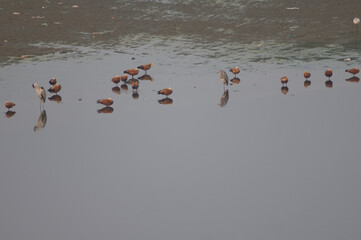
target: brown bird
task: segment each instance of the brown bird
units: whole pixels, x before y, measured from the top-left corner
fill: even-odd
[[[121,76],[120,79],[121,81],[126,82],[128,78],[128,76],[129,75],[125,74]]]
[[[108,107],[105,107],[96,111],[99,113],[112,113],[114,109],[112,107],[106,106]]]
[[[147,70],[149,70],[153,65],[153,63],[150,63],[150,64],[138,66],[137,68],[140,69],[144,70],[146,74]]]
[[[172,88],[168,88],[164,89],[160,90],[159,89],[158,94],[160,94],[164,95],[168,97],[168,95],[172,94],[173,90],[172,92]]]
[[[133,90],[137,90],[139,87],[139,80],[137,79],[133,79],[133,81],[131,81],[131,85]]]
[[[121,78],[121,77],[117,75],[118,76],[116,76],[111,79],[113,83],[118,84],[120,82]]]
[[[13,106],[14,108],[15,104],[15,103],[8,101],[6,101],[5,106],[9,111]]]
[[[61,85],[58,83],[55,84],[55,85],[48,89],[49,92],[57,94],[61,89]]]
[[[109,99],[101,99],[97,100],[97,103],[103,104],[104,105],[109,106],[113,104],[113,102],[112,98],[107,98]]]
[[[136,75],[138,75],[139,71],[137,68],[135,69],[129,69],[123,72],[130,75],[133,77]]]
[[[355,67],[356,68],[352,68],[350,69],[344,71],[347,72],[348,72],[354,75],[358,73],[359,73],[359,68]]]
[[[230,69],[230,73],[231,71],[236,77],[236,74],[240,73],[240,69],[238,67],[234,67]]]
[[[327,69],[325,72],[325,76],[330,78],[333,74],[332,69]]]
[[[310,79],[311,74],[308,72],[304,72],[304,76],[306,79],[306,81],[309,77]]]
[[[51,85],[55,85],[57,82],[56,78],[51,78],[49,82]]]
[[[288,78],[285,76],[284,75],[281,79],[281,83],[283,84],[287,84],[288,82]]]
[[[51,100],[49,101],[54,101],[58,103],[58,104],[62,101],[62,97],[61,96],[56,94],[57,95],[54,95],[47,99]]]

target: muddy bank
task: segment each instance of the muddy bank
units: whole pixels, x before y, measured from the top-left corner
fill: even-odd
[[[361,7],[361,1],[344,1],[341,6],[338,1],[328,1],[322,5],[311,1],[306,1],[291,4],[287,1],[274,1],[270,2],[256,1],[238,1],[230,3],[224,2],[210,3],[206,1],[109,1],[89,1],[84,0],[74,1],[17,1],[5,0],[0,2],[0,37],[0,62],[4,63],[11,59],[53,53],[66,53],[74,46],[89,46],[110,48],[124,45],[125,38],[130,48],[134,48],[138,45],[146,44],[155,37],[170,39],[188,39],[179,44],[187,47],[189,41],[196,45],[201,44],[200,48],[220,50],[223,45],[233,45],[220,55],[226,55],[251,44],[254,49],[264,48],[266,53],[276,49],[270,56],[282,55],[291,48],[296,50],[291,53],[295,56],[301,49],[310,49],[325,57],[349,51],[358,53],[361,51],[359,34],[352,22]],[[68,46],[54,47],[54,43]],[[138,35],[142,37],[132,38]]]

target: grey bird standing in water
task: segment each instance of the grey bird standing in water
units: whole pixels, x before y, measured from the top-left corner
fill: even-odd
[[[46,97],[46,93],[44,88],[43,87],[39,87],[37,83],[35,83],[31,86],[36,90],[38,96],[43,103],[45,103]]]
[[[227,85],[228,87],[228,76],[226,72],[222,70],[221,69],[218,73],[220,78],[224,85],[223,86]]]

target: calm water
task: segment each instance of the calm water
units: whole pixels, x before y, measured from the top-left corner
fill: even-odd
[[[106,1],[104,9],[118,12],[117,18],[147,23],[142,27],[137,25],[124,36],[110,34],[103,40],[97,38],[92,42],[33,43],[32,47],[41,48],[45,45],[61,49],[74,49],[69,53],[58,53],[26,58],[0,67],[0,235],[1,239],[60,239],[285,239],[308,239],[361,239],[360,143],[361,139],[361,84],[344,80],[352,76],[344,70],[360,65],[360,37],[352,23],[356,8],[348,8],[348,14],[334,0],[320,5],[318,16],[314,7],[304,11],[306,5],[286,4],[282,1],[244,1],[245,5],[225,3],[146,1]],[[155,65],[147,72],[155,81],[141,80],[138,91],[114,89],[111,78],[127,69],[151,62]],[[56,77],[62,86],[60,103],[47,100],[43,109],[31,84],[35,82],[48,89],[50,77]],[[227,86],[227,98],[217,73],[221,68],[227,72],[233,66],[241,67],[240,83]],[[260,22],[258,15],[273,21],[262,21],[275,30],[283,22],[288,26],[298,26],[290,36],[288,31],[263,32],[261,27],[251,30],[251,23]],[[162,97],[155,92],[166,87],[173,87],[172,105],[158,104]],[[97,113],[103,107],[96,103],[96,99],[113,97],[112,114]],[[4,103],[7,99],[15,102],[14,115],[7,119]],[[299,33],[309,22],[314,22],[309,31],[320,31],[320,36]],[[310,87],[305,88],[303,74],[306,70],[312,73]],[[333,68],[332,89],[324,74],[326,68]],[[289,78],[287,94],[279,81],[284,74]],[[329,23],[329,38],[322,35],[325,28],[315,23]],[[95,30],[114,31],[121,22]],[[169,31],[177,20],[181,33]],[[213,28],[224,28],[218,36]],[[210,30],[202,30],[202,24],[209,25]],[[71,3],[62,7],[72,11]],[[159,21],[163,29],[153,23]],[[301,9],[288,10],[287,6]],[[246,35],[245,40],[236,40]]]

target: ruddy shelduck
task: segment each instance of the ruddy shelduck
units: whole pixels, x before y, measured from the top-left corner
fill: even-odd
[[[109,106],[113,104],[113,102],[112,98],[107,98],[109,99],[101,99],[97,100],[97,103],[104,104],[102,105]]]
[[[133,90],[137,90],[139,87],[139,80],[137,79],[133,79],[133,82],[132,80],[131,85]]]
[[[116,76],[111,79],[113,83],[118,84],[121,80],[120,76],[116,75],[118,76]]]
[[[172,94],[173,91],[172,88],[167,88],[160,90],[156,93],[161,94],[166,96],[170,96],[168,95]]]
[[[125,74],[121,76],[120,79],[121,81],[126,82],[128,78],[128,76],[129,75]]]
[[[144,70],[146,74],[147,70],[149,70],[153,65],[153,63],[149,63],[151,64],[141,65],[136,68]]]
[[[325,72],[325,76],[330,78],[333,74],[332,69],[327,69]]]
[[[308,72],[304,72],[304,76],[306,79],[310,78],[311,74]]]
[[[49,92],[57,94],[61,89],[62,88],[60,84],[58,83],[55,84],[55,85],[48,89]]]
[[[360,69],[359,71],[359,68],[355,67],[356,68],[352,68],[344,71],[347,72],[348,72],[354,75],[358,73],[359,73]]]
[[[14,103],[10,101],[6,101],[5,103],[5,107],[9,110],[16,105],[14,104],[16,103]]]
[[[285,76],[284,75],[281,79],[281,83],[283,84],[287,84],[288,82],[288,78]]]
[[[230,69],[230,73],[231,71],[236,77],[236,74],[240,73],[240,69],[238,67],[234,67]]]
[[[49,82],[51,85],[55,85],[57,82],[56,78],[51,78],[49,81]]]
[[[124,73],[131,75],[133,77],[136,75],[138,75],[139,71],[136,67],[135,69],[129,69],[124,71]]]

